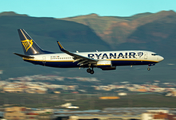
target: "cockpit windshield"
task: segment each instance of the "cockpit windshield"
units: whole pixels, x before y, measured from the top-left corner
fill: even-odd
[[[155,54],[150,54],[154,56],[159,55],[155,53],[153,53]]]

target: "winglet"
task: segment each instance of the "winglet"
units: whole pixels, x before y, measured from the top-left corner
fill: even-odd
[[[61,51],[66,51],[59,41],[57,41],[59,47]]]

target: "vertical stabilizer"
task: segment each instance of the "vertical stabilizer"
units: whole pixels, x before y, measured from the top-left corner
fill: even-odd
[[[42,54],[50,53],[52,52],[45,51],[40,48],[35,42],[28,34],[24,29],[18,29],[18,31],[20,38],[23,49],[25,55],[29,55]]]

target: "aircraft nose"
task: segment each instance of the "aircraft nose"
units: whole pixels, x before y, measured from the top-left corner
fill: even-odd
[[[160,56],[158,56],[158,60],[159,62],[164,60],[164,57]]]

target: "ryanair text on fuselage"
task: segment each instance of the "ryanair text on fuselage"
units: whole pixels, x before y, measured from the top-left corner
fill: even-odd
[[[140,57],[143,55],[143,52],[137,52],[139,53],[131,52],[126,52],[124,53],[112,53],[106,54],[108,53],[102,53],[88,54],[89,59],[90,58],[103,59],[112,59],[127,58],[135,58],[136,55]]]

